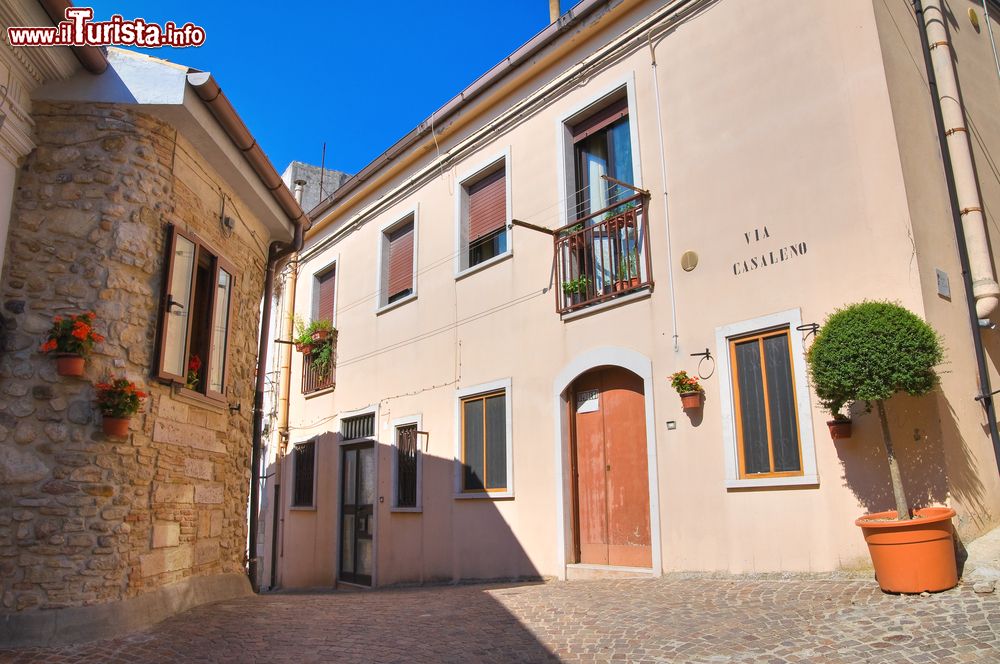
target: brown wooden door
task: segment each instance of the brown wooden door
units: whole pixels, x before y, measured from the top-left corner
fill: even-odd
[[[573,424],[578,562],[621,566],[652,567],[649,507],[648,474],[644,397],[642,379],[625,369],[613,367],[590,371],[579,378],[571,386],[571,403]]]

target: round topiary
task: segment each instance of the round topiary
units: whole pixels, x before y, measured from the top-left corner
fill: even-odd
[[[874,402],[887,399],[901,391],[916,396],[926,394],[936,385],[937,378],[933,368],[942,360],[943,352],[938,335],[927,323],[910,311],[894,303],[865,301],[839,310],[830,316],[818,333],[807,355],[812,381],[822,404],[836,416],[844,406],[854,401]]]
[[[840,409],[856,401],[864,401],[869,409],[873,401],[877,407],[899,519],[910,519],[910,513],[892,443],[884,402],[900,391],[916,396],[926,394],[935,387],[938,380],[933,368],[943,359],[942,347],[936,331],[915,314],[894,303],[865,301],[839,310],[830,316],[820,330],[807,356],[812,382],[823,405],[837,418],[843,417]]]

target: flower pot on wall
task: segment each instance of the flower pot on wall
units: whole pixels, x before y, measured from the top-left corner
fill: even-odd
[[[320,343],[324,341],[329,338],[330,334],[330,330],[316,330],[311,333],[311,338],[314,343]]]
[[[80,377],[84,375],[85,359],[83,356],[75,354],[60,354],[56,356],[56,369],[58,374],[62,376],[75,377]]]
[[[854,521],[862,529],[874,566],[877,580],[883,591],[897,593],[914,593],[944,591],[957,585],[958,579],[951,519],[956,513],[953,509],[945,507],[928,507],[914,511],[915,518],[908,521],[896,521],[897,511],[890,511],[866,515]]]
[[[313,347],[311,343],[302,343],[296,342],[295,345],[297,351],[304,354],[310,354]]]
[[[852,421],[848,419],[845,420],[836,419],[827,421],[831,437],[834,440],[849,439],[852,434]]]
[[[110,437],[125,438],[129,435],[129,428],[130,418],[118,418],[102,416],[102,427],[105,434]]]
[[[683,410],[689,410],[696,409],[701,407],[701,398],[702,394],[699,390],[695,392],[689,392],[680,394]]]

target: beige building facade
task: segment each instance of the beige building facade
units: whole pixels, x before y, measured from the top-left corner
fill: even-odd
[[[655,575],[674,571],[821,572],[869,565],[855,517],[893,505],[876,419],[855,408],[853,437],[834,444],[808,379],[804,360],[816,325],[841,306],[866,299],[895,300],[926,318],[942,334],[947,351],[938,392],[919,400],[897,397],[888,409],[911,502],[952,505],[959,539],[968,541],[998,523],[1000,481],[980,385],[974,335],[982,336],[989,384],[997,385],[997,332],[970,322],[949,192],[918,19],[910,3],[759,1],[755,2],[583,2],[429,118],[310,213],[316,222],[298,259],[294,298],[285,290],[278,317],[329,318],[337,330],[335,367],[317,379],[308,354],[290,352],[288,425],[272,432],[262,493],[259,581],[266,587],[403,584],[490,578],[577,578],[597,573]],[[991,153],[1000,143],[1000,86],[985,15],[980,2],[947,2],[986,227],[995,247],[1000,190]],[[668,378],[679,369],[698,377],[705,391],[700,407],[685,412]]]

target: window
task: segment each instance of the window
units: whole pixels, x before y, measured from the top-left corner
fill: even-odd
[[[627,98],[623,96],[587,118],[572,125],[576,202],[576,219],[582,219],[636,193],[600,177],[605,175],[627,183],[633,183],[632,151]]]
[[[802,335],[794,329],[802,323],[799,310],[791,310],[716,329],[720,375],[728,378],[720,381],[721,403],[726,445],[726,488],[744,488],[818,484]]]
[[[394,483],[394,497],[393,508],[401,510],[410,509],[416,511],[420,506],[421,461],[418,438],[419,434],[419,420],[412,420],[397,421],[394,426],[395,436]]]
[[[336,270],[334,266],[316,275],[315,280],[316,303],[314,319],[319,320],[326,320],[332,323],[334,319],[335,287],[336,279]]]
[[[170,226],[168,230],[166,270],[160,320],[158,351],[157,376],[220,400],[224,399],[227,374],[226,360],[233,300],[234,271],[227,263],[195,237]]]
[[[503,491],[507,490],[507,459],[506,392],[500,391],[463,398],[461,402],[462,458],[462,492]]]
[[[380,308],[406,299],[415,294],[415,219],[412,213],[407,218],[386,230],[382,234]]]
[[[307,353],[302,356],[302,394],[310,394],[334,387],[336,383],[335,376],[336,343],[332,340],[329,351],[325,351],[321,354]],[[334,318],[335,289],[336,275],[335,267],[331,267],[315,275],[314,280],[314,295],[313,320],[324,320],[332,323]]]
[[[732,339],[730,348],[741,477],[802,473],[795,392],[788,328]]]
[[[368,439],[374,437],[374,427],[375,417],[374,413],[368,413],[366,414],[345,418],[341,421],[341,435],[343,440],[349,440]]]
[[[293,446],[293,484],[292,507],[314,507],[315,455],[315,442],[308,442]]]
[[[506,161],[505,157],[484,168],[462,183],[460,199],[461,270],[467,269],[506,253],[508,249],[508,207]]]

